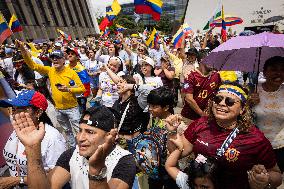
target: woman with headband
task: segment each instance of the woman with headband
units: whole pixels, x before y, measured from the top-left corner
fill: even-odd
[[[107,73],[108,72],[102,72],[99,76],[99,89],[95,98],[95,102],[96,101],[100,102],[101,105],[104,105],[108,107],[112,107],[115,101],[118,100],[119,96],[117,92],[117,86],[113,80],[111,79]],[[111,57],[108,62],[107,67],[113,72],[119,75],[121,75],[122,72],[119,73],[119,71],[121,71],[122,60],[118,57]]]
[[[218,175],[220,188],[225,189],[254,189],[275,188],[282,183],[281,173],[277,165],[275,156],[271,144],[261,131],[253,124],[247,104],[248,95],[246,90],[236,83],[228,83],[220,86],[218,92],[209,105],[207,112],[208,116],[203,116],[190,124],[183,134],[176,134],[177,126],[180,118],[176,115],[168,118],[167,123],[169,144],[168,147],[170,152],[183,157],[189,155],[192,151],[195,155],[200,154],[209,157],[213,157],[217,159],[218,166],[222,174]],[[178,176],[179,172],[170,173],[175,180]]]

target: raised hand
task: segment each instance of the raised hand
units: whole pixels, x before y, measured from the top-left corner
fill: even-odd
[[[248,179],[250,186],[251,189],[262,189],[266,188],[266,187],[269,183],[269,175],[267,171],[263,165],[254,165],[252,169],[249,171],[248,172]]]
[[[114,145],[115,145],[115,141],[117,134],[117,129],[112,129],[110,132],[109,136],[107,136],[104,144],[98,146],[98,148],[94,154],[89,158],[89,168],[90,172],[96,172],[100,170],[104,167],[105,167],[105,160],[106,158],[113,149]]]
[[[14,119],[14,120],[12,123],[13,126],[19,139],[25,147],[32,147],[33,145],[40,144],[45,134],[44,124],[42,123],[41,122],[38,126],[34,124],[29,113],[22,112],[18,114],[15,114]]]
[[[176,114],[175,115],[171,115],[167,117],[164,121],[165,121],[166,127],[168,131],[175,131],[177,130],[179,125],[181,124],[182,118],[180,115]]]

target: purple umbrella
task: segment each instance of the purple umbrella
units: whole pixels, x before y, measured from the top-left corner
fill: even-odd
[[[232,38],[218,47],[213,50],[202,62],[212,66],[218,70],[231,70],[235,71],[256,72],[262,71],[265,61],[270,58],[274,56],[284,56],[284,34],[276,34],[265,32],[256,35],[246,36],[240,36]]]

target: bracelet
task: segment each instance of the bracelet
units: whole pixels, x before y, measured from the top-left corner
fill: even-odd
[[[134,83],[133,88],[136,92],[137,91],[139,87],[139,85],[135,84]]]
[[[265,188],[266,189],[272,189],[273,188],[270,182]]]
[[[177,134],[177,131],[175,130],[171,131],[167,131],[168,136],[169,135],[172,135]]]

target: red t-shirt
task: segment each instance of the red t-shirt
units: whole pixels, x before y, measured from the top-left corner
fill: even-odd
[[[184,82],[184,84],[182,90],[183,93],[188,93],[193,94],[193,97],[196,102],[201,109],[201,110],[205,110],[208,104],[209,99],[213,97],[217,91],[221,83],[221,79],[219,73],[214,71],[208,76],[204,76],[200,73],[197,71],[192,71]],[[189,119],[194,120],[200,118],[199,114],[198,114],[192,109],[191,108],[189,104],[185,101],[184,107],[183,108],[181,112],[181,115]]]
[[[218,166],[220,169],[220,188],[225,189],[249,189],[248,178],[247,171],[251,169],[255,165],[259,164],[264,165],[268,170],[276,165],[276,159],[271,144],[261,131],[254,126],[252,126],[247,133],[239,133],[229,147],[224,156],[218,159]],[[216,122],[210,122],[208,125],[208,117],[202,117],[190,124],[184,134],[187,140],[194,145],[193,150],[194,154],[202,154],[211,157],[216,157],[216,150],[221,147],[222,144],[231,131],[226,131],[217,126]]]

